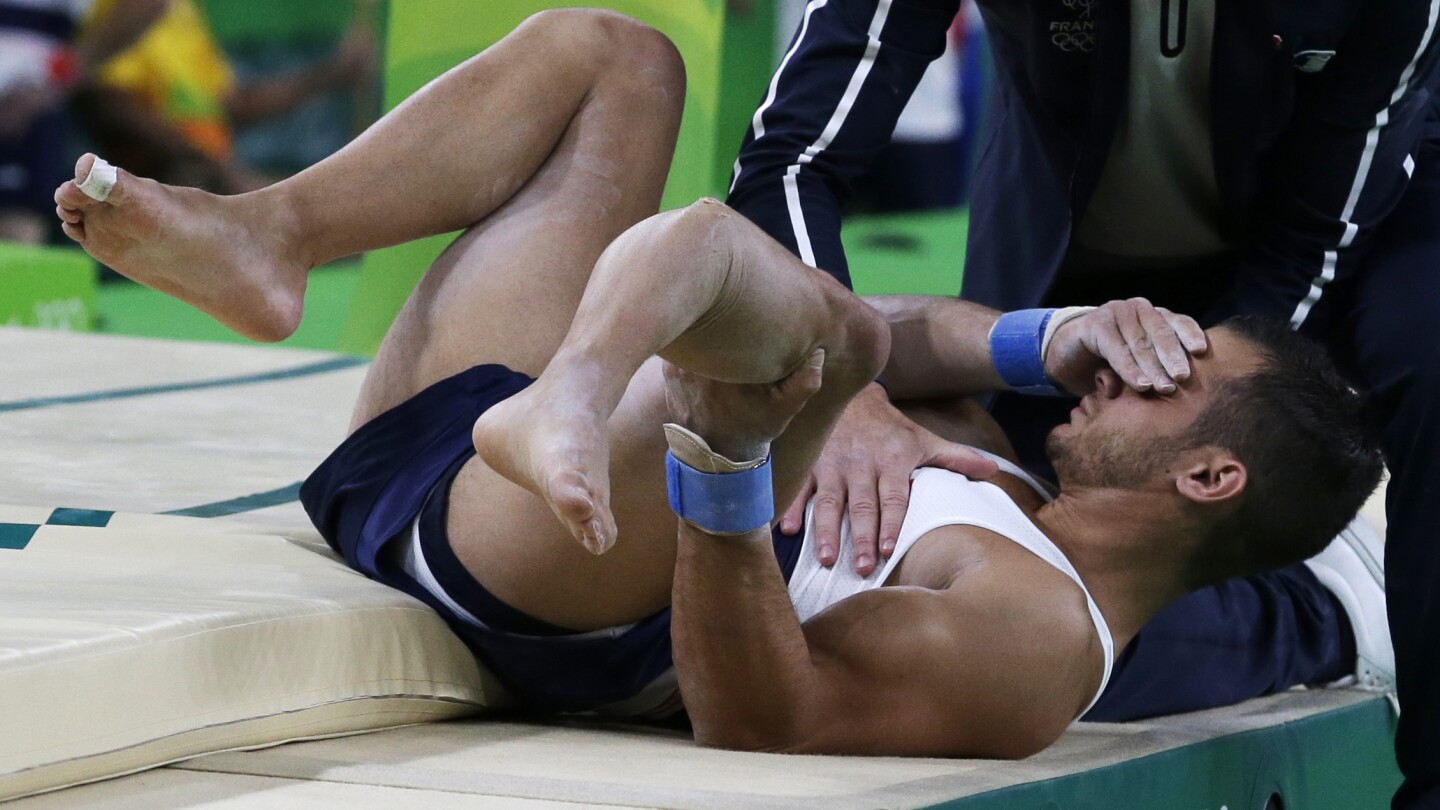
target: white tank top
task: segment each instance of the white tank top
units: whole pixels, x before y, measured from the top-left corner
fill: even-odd
[[[1104,617],[1072,564],[1000,487],[941,469],[923,468],[913,474],[909,505],[893,554],[885,564],[863,578],[851,566],[853,548],[848,517],[842,523],[838,563],[828,569],[820,564],[814,549],[813,502],[807,507],[804,539],[797,563],[789,582],[789,595],[802,622],[851,595],[882,586],[917,540],[932,530],[949,525],[971,525],[1005,536],[1066,574],[1083,590],[1105,657],[1101,684],[1085,711],[1095,704],[1111,676],[1114,654],[1113,638]],[[1018,476],[1049,501],[1051,496],[1029,473],[997,455],[981,453],[997,462],[1002,471]]]

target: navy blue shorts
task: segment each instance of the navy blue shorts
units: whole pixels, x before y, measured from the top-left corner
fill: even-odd
[[[376,580],[406,592],[435,608],[489,671],[531,710],[560,713],[591,711],[633,698],[672,667],[669,609],[622,628],[580,634],[530,617],[493,596],[464,568],[451,547],[445,531],[449,489],[460,469],[474,454],[470,431],[475,420],[493,405],[526,388],[534,379],[497,364],[476,366],[437,383],[366,424],[342,443],[302,485],[301,502],[322,535],[350,566]],[[468,617],[443,602],[406,572],[397,549],[407,543],[417,517],[419,546],[428,569],[443,590]],[[775,533],[775,549],[787,582],[800,552],[800,539]]]

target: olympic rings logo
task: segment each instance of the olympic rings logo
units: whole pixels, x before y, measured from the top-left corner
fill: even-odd
[[[1090,32],[1058,32],[1051,35],[1051,43],[1064,52],[1069,53],[1078,52],[1087,53],[1092,52],[1095,46],[1095,35]]]

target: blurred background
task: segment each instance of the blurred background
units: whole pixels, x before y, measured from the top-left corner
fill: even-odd
[[[0,324],[196,340],[242,341],[200,313],[94,265],[58,228],[51,194],[69,176],[79,155],[90,150],[138,175],[234,195],[292,175],[335,151],[429,78],[498,38],[531,12],[565,3],[505,0],[0,0]],[[983,129],[990,58],[980,17],[968,1],[952,28],[947,55],[933,64],[897,127],[894,143],[855,189],[845,235],[858,292],[958,293],[964,249],[966,191]],[[805,0],[620,0],[598,3],[647,20],[675,38],[688,62],[691,96],[665,204],[677,206],[705,193],[723,196],[735,151],[804,11]],[[305,322],[289,344],[367,354],[377,343],[400,301],[443,241],[345,260],[312,273]]]

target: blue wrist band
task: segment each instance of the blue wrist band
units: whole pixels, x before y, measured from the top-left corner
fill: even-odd
[[[993,326],[989,337],[992,360],[997,373],[1006,384],[1021,393],[1057,396],[1062,394],[1046,375],[1041,352],[1045,331],[1055,309],[1025,309],[1002,314]]]
[[[682,519],[708,532],[718,534],[743,534],[769,525],[774,516],[774,508],[771,467],[768,460],[757,468],[738,472],[715,474],[702,472],[685,464],[667,451],[665,458],[668,497],[671,509]]]

